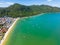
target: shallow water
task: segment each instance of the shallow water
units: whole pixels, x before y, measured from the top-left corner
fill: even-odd
[[[40,15],[40,14],[37,16],[30,17],[26,18],[22,18],[19,20],[18,21],[15,26],[14,29],[11,30],[13,30],[7,40],[4,45],[60,45],[60,13],[46,13],[48,14],[44,14]]]

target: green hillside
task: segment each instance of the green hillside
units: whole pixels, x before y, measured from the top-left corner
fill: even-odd
[[[12,5],[8,7],[4,8],[0,8],[0,17],[6,16],[15,17],[21,17],[30,16],[42,13],[55,12],[60,12],[60,8],[56,7],[54,7],[46,5],[35,5],[27,6],[15,3],[15,4]]]

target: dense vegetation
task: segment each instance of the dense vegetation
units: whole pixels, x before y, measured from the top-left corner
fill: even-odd
[[[15,17],[19,17],[30,16],[42,13],[55,12],[60,12],[60,8],[50,6],[46,5],[37,5],[27,6],[19,4],[16,3],[16,4],[10,6],[5,8],[0,8],[0,17],[7,16]]]

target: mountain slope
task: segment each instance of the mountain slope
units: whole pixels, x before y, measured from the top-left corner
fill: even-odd
[[[21,17],[30,16],[42,13],[57,12],[60,12],[60,8],[56,7],[54,7],[46,5],[37,5],[27,6],[15,3],[15,4],[10,6],[6,8],[0,8],[0,17],[6,16],[17,17]]]

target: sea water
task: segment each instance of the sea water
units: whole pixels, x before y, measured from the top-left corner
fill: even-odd
[[[4,45],[60,45],[60,13],[47,13],[45,14],[40,14],[36,16],[26,17],[28,18],[22,18],[19,20],[18,20],[16,24],[12,30],[11,34],[10,35]]]

